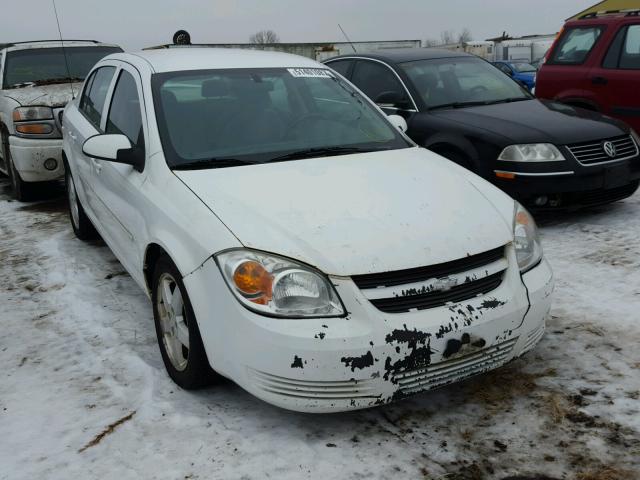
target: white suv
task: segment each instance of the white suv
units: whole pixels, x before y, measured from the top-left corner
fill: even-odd
[[[0,44],[0,134],[1,138],[0,153],[0,172],[7,174],[11,179],[16,198],[20,200],[28,199],[36,184],[60,178],[64,172],[61,156],[62,141],[58,114],[79,89],[86,75],[96,62],[108,54],[123,51],[120,47],[92,41],[60,40],[54,41],[36,41],[5,44]]]
[[[387,116],[354,86],[327,67],[309,59],[281,53],[225,49],[183,48],[111,55],[97,64],[80,94],[64,111],[63,133],[71,224],[78,238],[87,239],[97,230],[136,282],[151,296],[161,356],[172,379],[185,389],[208,384],[213,369],[268,402],[293,410],[323,412],[371,407],[496,368],[532,349],[543,335],[553,287],[553,274],[542,252],[533,219],[518,203],[478,176],[415,144],[398,129],[402,121]]]

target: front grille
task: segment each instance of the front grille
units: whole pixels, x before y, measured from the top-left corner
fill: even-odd
[[[601,189],[583,192],[578,192],[574,194],[567,194],[565,199],[567,204],[575,203],[583,205],[596,205],[609,203],[629,197],[638,189],[639,183],[637,180],[627,185],[610,189]]]
[[[638,147],[630,135],[616,137],[595,142],[585,142],[569,145],[567,147],[577,161],[584,165],[593,165],[601,163],[627,159],[638,155]],[[616,153],[614,157],[610,157],[605,151],[603,145],[605,141],[610,141],[616,148]]]
[[[393,381],[398,384],[402,393],[409,394],[459,381],[465,378],[497,368],[505,363],[518,339],[517,337],[464,356],[433,364],[423,368],[407,371],[394,375]]]
[[[255,370],[250,369],[251,376],[258,387],[267,392],[289,397],[308,399],[327,400],[340,400],[360,398],[375,398],[379,396],[371,381],[367,380],[325,381],[309,381],[287,378],[273,375]]]
[[[451,302],[456,303],[481,295],[486,294],[497,288],[502,283],[503,271],[497,273],[475,281],[467,282],[452,288],[446,291],[434,291],[421,294],[369,300],[381,311],[388,313],[396,313],[407,312],[413,309],[420,310],[439,307]]]
[[[504,247],[500,247],[486,252],[445,263],[396,271],[352,276],[351,278],[360,289],[372,289],[382,287],[388,287],[424,281],[435,278],[445,277],[454,274],[464,272],[492,263],[504,257]]]

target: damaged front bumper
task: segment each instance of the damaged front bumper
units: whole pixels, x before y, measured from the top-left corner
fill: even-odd
[[[12,136],[9,139],[12,161],[21,179],[26,182],[37,182],[52,181],[62,177],[64,174],[64,166],[62,160],[62,139],[35,139]],[[49,160],[48,165],[52,166],[55,160],[55,168],[45,168],[45,162]]]
[[[242,307],[229,292],[214,262],[206,261],[200,269],[183,279],[189,292],[210,363],[220,373],[230,378],[252,394],[270,403],[291,410],[322,413],[365,408],[390,402],[408,395],[442,386],[497,368],[532,349],[542,337],[550,308],[553,279],[550,267],[544,258],[539,265],[523,275],[518,270],[513,249],[508,247],[509,265],[499,286],[486,295],[440,307],[401,313],[384,313],[368,301],[350,278],[331,277],[348,311],[346,318],[306,319],[276,319],[258,315]]]

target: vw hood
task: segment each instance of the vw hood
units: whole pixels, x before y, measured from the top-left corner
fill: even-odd
[[[231,230],[244,246],[293,258],[314,266],[328,274],[343,276],[395,270],[446,262],[492,249],[510,242],[513,200],[480,178],[425,149],[408,148],[399,150],[226,168],[174,172],[215,214]]]

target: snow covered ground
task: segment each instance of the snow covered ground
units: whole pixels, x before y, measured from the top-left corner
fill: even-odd
[[[579,213],[552,216],[541,220],[545,250],[556,272],[557,286],[548,333],[534,352],[496,372],[383,407],[353,413],[316,416],[287,412],[263,403],[229,382],[195,393],[181,391],[167,377],[155,340],[150,303],[103,243],[85,244],[73,237],[63,200],[53,192],[51,199],[29,204],[8,201],[6,179],[0,179],[0,376],[0,479],[289,479],[362,479],[366,478],[476,480],[495,479],[640,480],[640,194],[624,202]]]

